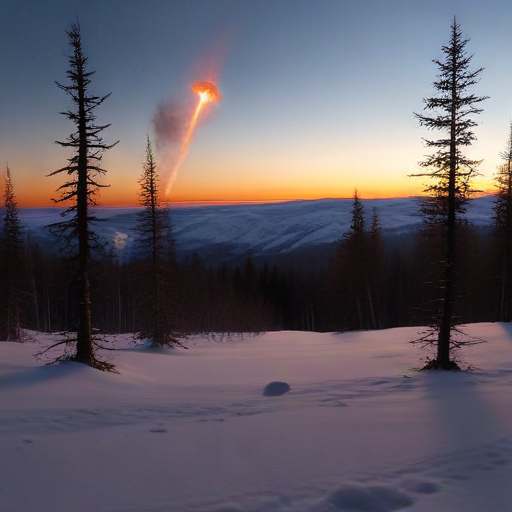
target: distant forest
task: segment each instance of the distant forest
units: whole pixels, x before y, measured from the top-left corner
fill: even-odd
[[[377,212],[364,212],[360,199],[354,199],[351,227],[347,233],[340,233],[340,241],[332,251],[310,248],[306,254],[294,253],[276,258],[271,262],[247,256],[241,265],[221,264],[213,268],[197,254],[179,261],[172,254],[168,261],[170,275],[165,300],[169,305],[165,314],[172,318],[173,330],[181,334],[258,332],[272,330],[344,331],[430,324],[438,308],[436,303],[440,246],[439,239],[427,224],[415,234],[399,240],[382,238]],[[76,266],[74,260],[43,249],[33,242],[24,238],[19,287],[22,327],[45,332],[72,330],[76,327]],[[501,254],[502,240],[499,229],[485,229],[464,223],[458,233],[457,291],[455,313],[460,323],[503,320],[504,272]],[[103,247],[102,251],[95,251],[91,268],[92,316],[95,328],[104,333],[140,332],[144,298],[140,284],[141,252],[135,251],[129,260],[120,262],[114,248]],[[172,252],[172,228],[168,233]]]

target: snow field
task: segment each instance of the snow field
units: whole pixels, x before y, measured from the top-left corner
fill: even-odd
[[[105,374],[75,363],[46,367],[32,355],[54,338],[37,334],[33,343],[0,343],[0,511],[5,512],[91,512],[390,512],[397,510],[420,512],[509,511],[512,495],[512,330],[506,324],[477,324],[466,327],[468,332],[489,342],[467,349],[460,355],[477,370],[459,373],[418,372],[414,369],[428,353],[410,345],[418,329],[404,328],[373,332],[335,333],[276,332],[218,342],[201,339],[187,340],[190,350],[149,350],[131,345],[127,336],[117,338],[113,359],[121,375]],[[271,381],[286,381],[292,389],[282,396],[264,397],[263,388]]]

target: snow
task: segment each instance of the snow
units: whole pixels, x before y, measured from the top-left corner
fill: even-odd
[[[215,341],[201,338],[186,340],[190,350],[151,350],[133,345],[127,335],[115,338],[117,349],[112,358],[121,374],[103,373],[75,363],[45,366],[32,355],[52,342],[53,336],[34,333],[32,343],[0,343],[0,506],[1,512],[186,512],[390,512],[401,509],[412,512],[509,511],[512,497],[512,328],[508,324],[467,325],[467,333],[489,342],[464,349],[460,355],[474,370],[459,373],[421,372],[414,369],[428,353],[410,344],[418,329],[404,328],[369,332],[337,333],[276,332]],[[275,381],[288,383],[291,389],[282,396],[262,396],[266,385]]]
[[[349,229],[353,199],[324,199],[318,200],[275,203],[197,206],[170,208],[178,253],[187,254],[197,251],[204,255],[205,247],[214,246],[236,254],[245,255],[249,250],[254,255],[292,251],[303,247],[332,243],[340,240]],[[384,235],[409,233],[417,228],[422,220],[419,212],[418,197],[362,200],[369,225],[374,207],[379,215]],[[97,224],[94,230],[120,248],[129,245],[133,237],[133,230],[136,220],[137,208],[97,208],[94,213],[105,221]],[[43,241],[49,235],[41,229],[44,225],[61,220],[58,214],[62,210],[55,208],[20,208],[20,218],[35,238]],[[489,225],[492,221],[493,196],[475,198],[468,207],[467,218],[477,225]]]

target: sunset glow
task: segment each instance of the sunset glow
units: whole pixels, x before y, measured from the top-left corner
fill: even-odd
[[[173,186],[169,202],[187,203],[202,202],[263,202],[286,201],[298,199],[310,200],[326,198],[350,198],[357,187],[363,199],[404,197],[421,195],[425,184],[421,179],[403,178],[408,171],[391,176],[385,181],[379,181],[373,173],[343,171],[322,176],[312,168],[310,172],[304,172],[294,181],[290,181],[287,168],[272,167],[260,171],[259,175],[254,171],[250,180],[246,174],[238,173],[235,167],[229,172],[214,163],[209,166],[200,159],[193,158],[179,175]],[[101,180],[111,187],[101,189],[99,201],[100,206],[137,206],[136,184],[124,179],[122,169],[111,167],[109,174]],[[30,185],[36,179],[34,176],[27,178],[21,173],[15,183],[15,189],[20,207],[55,206],[50,198],[55,196],[55,181],[48,179],[43,180],[40,187],[35,188]],[[492,193],[494,189],[492,179],[480,177],[474,181],[474,188],[485,193]],[[208,176],[216,176],[215,180],[208,181]]]
[[[53,82],[66,80],[65,29],[76,15],[83,25],[85,50],[90,59],[91,95],[113,94],[97,111],[99,124],[111,125],[103,134],[107,143],[119,140],[119,145],[104,154],[101,165],[108,173],[96,178],[109,187],[100,189],[99,206],[136,206],[146,137],[152,140],[161,181],[160,200],[169,202],[220,201],[265,201],[351,197],[356,187],[365,199],[421,195],[427,183],[421,178],[412,178],[428,151],[422,139],[436,136],[418,125],[413,112],[421,112],[436,75],[432,63],[446,37],[446,25],[456,13],[469,39],[476,66],[485,68],[475,94],[489,96],[475,131],[477,139],[467,150],[468,157],[482,162],[474,188],[492,193],[493,177],[507,142],[511,112],[508,74],[503,68],[512,39],[508,26],[512,4],[490,0],[494,6],[474,4],[470,9],[452,0],[402,4],[326,1],[301,3],[298,9],[293,0],[277,2],[207,2],[193,3],[157,2],[149,12],[141,3],[129,2],[122,8],[126,23],[120,23],[118,10],[104,8],[101,2],[86,7],[80,0],[52,3],[29,0],[25,3],[12,2],[2,36],[6,74],[0,99],[3,122],[0,135],[1,172],[8,162],[19,207],[52,206],[63,177],[46,175],[64,166],[73,153],[54,142],[66,139],[75,128],[59,113],[66,110],[68,100]],[[19,33],[28,34],[18,46],[10,43]],[[148,34],[143,39],[129,36],[133,33]]]

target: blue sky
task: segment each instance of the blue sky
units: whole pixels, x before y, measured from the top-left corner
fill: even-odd
[[[73,128],[60,112],[69,106],[65,94],[55,86],[54,80],[65,82],[68,49],[65,31],[78,16],[82,30],[84,48],[95,74],[90,92],[113,95],[98,111],[98,121],[113,124],[105,133],[105,140],[121,142],[103,158],[111,188],[101,193],[103,204],[133,204],[137,199],[137,180],[142,168],[146,133],[153,137],[152,119],[160,102],[171,100],[189,107],[196,100],[189,86],[214,70],[223,97],[199,126],[171,193],[170,200],[267,200],[322,197],[348,197],[356,186],[364,198],[414,194],[421,190],[421,180],[410,178],[426,151],[420,139],[427,134],[414,119],[413,112],[422,110],[422,98],[431,94],[436,71],[432,59],[441,57],[441,46],[448,41],[450,21],[456,14],[465,36],[471,39],[467,49],[474,54],[474,66],[486,68],[474,93],[490,96],[479,119],[478,141],[471,150],[472,157],[485,159],[480,171],[491,178],[507,139],[512,111],[512,95],[510,90],[509,51],[512,46],[512,4],[504,1],[432,1],[258,0],[139,1],[85,0],[1,0],[0,59],[3,72],[0,84],[0,158],[11,167],[20,204],[47,204],[61,180],[44,175],[65,164],[68,153],[53,142],[64,139]],[[166,154],[157,154],[164,182],[172,165]]]

